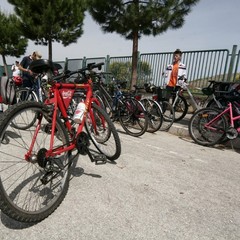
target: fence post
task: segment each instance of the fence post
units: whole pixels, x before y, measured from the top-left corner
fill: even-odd
[[[137,59],[137,79],[136,83],[138,86],[139,82],[139,77],[141,69],[141,55],[139,51],[138,50]]]
[[[67,71],[68,69],[68,58],[66,56],[64,66],[64,71]]]
[[[230,61],[228,73],[227,78],[227,82],[230,82],[232,79],[233,72],[233,68],[235,61],[237,49],[237,45],[233,45],[232,52],[230,55],[231,56]]]
[[[84,55],[82,62],[82,68],[86,67],[87,63],[86,65],[87,61],[87,59]]]
[[[105,67],[105,71],[108,72],[109,72],[110,58],[110,56],[108,55],[106,56]]]

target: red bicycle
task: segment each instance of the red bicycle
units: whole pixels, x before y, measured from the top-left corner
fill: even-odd
[[[3,212],[12,218],[24,222],[38,222],[49,216],[60,204],[63,200],[68,190],[70,174],[70,167],[78,154],[87,154],[94,163],[105,163],[108,159],[112,161],[117,159],[120,155],[121,151],[121,146],[118,134],[112,122],[106,112],[100,107],[97,99],[93,97],[92,88],[92,81],[90,76],[86,71],[93,71],[94,68],[101,68],[103,63],[97,64],[90,64],[85,68],[56,77],[49,77],[48,84],[44,83],[47,100],[43,103],[27,101],[14,105],[4,113],[0,121],[0,207]],[[51,73],[52,66],[50,61],[44,60],[37,60],[31,64],[31,70],[42,75]],[[73,113],[76,107],[73,103],[80,99],[85,103],[85,109],[82,121],[77,125],[72,119]],[[73,83],[67,83],[66,78],[75,75]],[[93,142],[95,149],[90,149],[90,142]],[[65,82],[57,82],[61,80]]]

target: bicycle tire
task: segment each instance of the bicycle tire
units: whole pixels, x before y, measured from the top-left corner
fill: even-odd
[[[225,137],[226,133],[226,129],[228,125],[226,119],[225,115],[220,116],[220,118],[212,123],[211,126],[212,129],[206,127],[205,124],[206,124],[217,116],[221,113],[221,110],[220,110],[213,108],[204,108],[195,112],[191,118],[188,125],[189,133],[192,139],[197,143],[204,146],[212,146],[216,144],[221,142]]]
[[[25,101],[34,101],[38,102],[39,101],[37,96],[35,92],[28,88],[21,88],[16,91],[16,103],[19,103]],[[18,123],[13,121],[12,124],[16,129],[26,130],[27,129],[32,126],[35,122],[37,118],[37,116],[34,118],[33,118],[31,122],[30,121],[28,125],[27,126],[26,121],[24,125]],[[24,98],[21,97],[24,96]]]
[[[163,121],[163,117],[162,113],[161,108],[157,102],[151,99],[149,99],[143,98],[145,99],[141,99],[141,102],[145,108],[147,112],[148,118],[148,125],[147,132],[153,133],[157,131],[161,128]]]
[[[37,94],[29,88],[21,88],[16,91],[16,103],[18,103],[24,101],[35,101],[39,102],[39,100]]]
[[[13,106],[6,111],[0,121],[0,139],[1,143],[0,148],[0,207],[3,212],[10,217],[18,221],[32,223],[38,222],[44,219],[54,212],[64,199],[68,190],[70,173],[69,169],[70,163],[70,153],[66,152],[51,159],[47,159],[43,156],[45,151],[50,145],[50,140],[51,120],[46,109],[42,103],[34,102],[22,102]],[[35,132],[38,126],[36,123],[26,130],[17,129],[13,127],[11,123],[14,118],[22,118],[21,114],[27,112],[31,114],[33,110],[38,117],[40,124],[37,132]],[[69,144],[68,136],[61,120],[57,118],[55,141],[53,147],[57,147]],[[32,146],[31,155],[27,158],[29,151]],[[35,139],[34,145],[32,145],[33,135]]]
[[[160,105],[163,117],[163,121],[162,125],[160,129],[160,131],[168,131],[170,129],[174,122],[175,118],[175,114],[173,106],[167,101],[160,101],[159,104]]]
[[[119,121],[123,129],[130,135],[136,137],[142,136],[147,130],[148,126],[148,118],[147,113],[143,106],[139,101],[134,98],[126,98],[121,101],[121,103],[118,107],[118,111]]]
[[[178,98],[177,101],[173,107],[174,107],[175,117],[174,121],[176,122],[182,120],[186,115],[188,111],[188,104],[186,100],[183,96],[179,95],[178,94]]]
[[[118,159],[121,153],[121,144],[119,136],[117,131],[109,116],[105,111],[105,110],[100,107],[94,103],[92,103],[91,109],[89,113],[87,115],[85,123],[85,128],[91,139],[93,143],[100,153],[105,154],[106,158],[112,161]]]

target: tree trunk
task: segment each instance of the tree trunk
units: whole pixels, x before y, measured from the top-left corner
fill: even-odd
[[[50,38],[48,41],[48,51],[49,53],[48,60],[52,61],[52,41]]]
[[[3,64],[4,66],[4,70],[6,74],[6,76],[9,76],[7,65],[5,55],[2,55]]]
[[[138,31],[134,32],[133,40],[132,57],[132,76],[131,85],[130,89],[133,90],[134,88],[133,86],[137,84],[137,76],[138,60],[138,32],[136,32]]]

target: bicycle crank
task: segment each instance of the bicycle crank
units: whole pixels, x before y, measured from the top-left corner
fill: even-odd
[[[47,149],[43,148],[39,150],[37,154],[37,161],[39,166],[43,168],[45,168],[48,160],[47,161],[46,155]]]
[[[226,131],[226,135],[228,139],[232,140],[237,138],[238,136],[238,132],[235,128],[231,127]]]
[[[82,132],[77,136],[76,143],[76,147],[79,153],[83,155],[87,155],[89,150],[88,149],[89,145],[90,146],[89,136],[86,134],[88,133]]]

